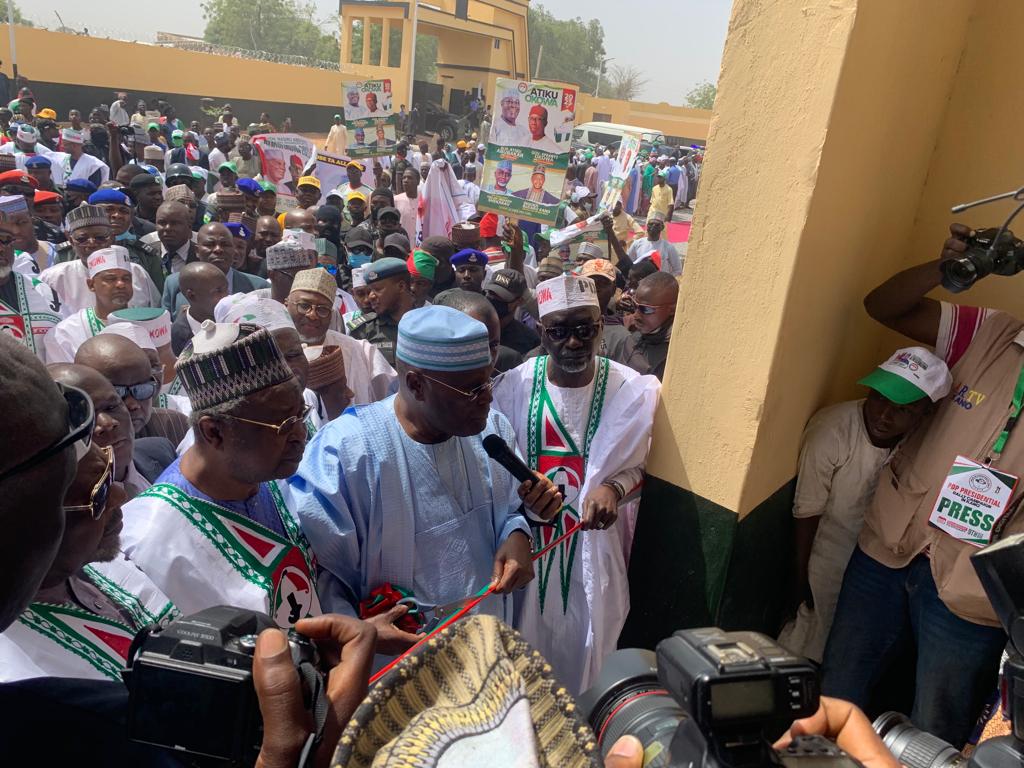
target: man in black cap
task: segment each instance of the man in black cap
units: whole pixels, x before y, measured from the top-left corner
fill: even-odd
[[[387,235],[383,238],[382,245],[382,252],[385,257],[391,257],[405,260],[411,252],[411,245],[408,238],[401,230]]]
[[[133,228],[137,237],[141,237],[155,230],[156,211],[163,202],[163,192],[160,181],[157,177],[147,173],[141,173],[132,178],[129,185],[130,193],[136,202],[135,217],[149,224],[141,233]]]
[[[349,334],[354,338],[368,341],[378,349],[391,366],[395,366],[395,345],[397,338],[399,321],[404,314],[414,308],[410,274],[405,260],[391,257],[385,257],[366,265],[363,271],[366,286],[369,290],[369,301],[373,311],[365,313],[353,322]]]
[[[374,251],[373,243],[368,229],[364,227],[354,227],[346,234],[344,243],[348,254],[349,265],[354,268],[367,264],[373,259]]]
[[[524,355],[541,345],[539,336],[515,317],[515,312],[522,304],[527,285],[523,274],[513,269],[501,269],[494,272],[483,286],[483,293],[493,306],[499,318],[501,330],[501,344],[511,348]]]

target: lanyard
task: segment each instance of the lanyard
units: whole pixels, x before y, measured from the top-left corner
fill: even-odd
[[[991,452],[996,459],[1002,454],[1007,441],[1016,424],[1024,405],[1024,366],[1022,366],[1014,392],[1011,406],[1012,411],[1003,429],[992,445]]]

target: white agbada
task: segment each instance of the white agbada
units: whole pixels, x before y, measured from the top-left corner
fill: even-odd
[[[147,625],[166,623],[179,615],[174,605],[141,571],[119,554],[112,562],[86,565],[77,576],[86,579],[123,613],[133,618],[130,624],[91,613],[78,606],[32,603],[0,637],[0,683],[39,677],[63,677],[121,681],[120,672],[124,665],[131,642],[137,632]]]
[[[95,294],[88,288],[86,281],[88,274],[86,266],[77,257],[74,260],[57,264],[43,271],[38,277],[55,291],[69,314],[85,308],[94,308],[96,304]],[[161,295],[152,279],[141,266],[133,262],[131,265],[133,294],[128,306],[132,308],[141,307],[161,307]]]
[[[43,363],[47,363],[45,339],[61,321],[64,315],[64,308],[52,289],[36,277],[29,277],[13,271],[10,276],[16,283],[17,306],[10,306],[0,299],[0,331],[32,350]]]
[[[363,404],[378,401],[391,394],[393,386],[397,380],[397,373],[375,346],[365,340],[358,340],[334,330],[329,329],[326,333],[323,346],[337,346],[341,347],[346,376],[347,384],[354,394],[352,404]]]
[[[582,517],[582,504],[588,493],[606,480],[616,479],[633,500],[619,505],[617,523],[609,530],[580,532],[534,563],[537,576],[516,599],[516,629],[551,663],[557,677],[574,695],[589,687],[607,655],[614,651],[629,609],[627,569],[639,499],[633,491],[641,484],[660,387],[656,377],[643,375],[599,356],[595,377],[588,386],[570,389],[553,386],[545,375],[548,356],[531,359],[495,379],[493,408],[508,416],[527,464],[550,477],[567,497],[557,527],[533,528],[538,549],[561,534]]]
[[[44,341],[47,363],[69,363],[73,362],[78,349],[84,342],[96,335],[105,327],[105,323],[96,314],[92,308],[86,308],[63,320],[49,333],[45,337]]]
[[[71,168],[71,155],[63,152],[64,156],[62,164],[65,182],[76,179],[87,180],[99,170],[101,174],[101,183],[108,181],[110,176],[110,170],[108,165],[94,156],[84,152]]]

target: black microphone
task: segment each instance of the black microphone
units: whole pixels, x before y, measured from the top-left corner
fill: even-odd
[[[536,477],[501,437],[493,433],[484,437],[483,446],[489,457],[499,463],[517,479],[521,482],[536,482]]]

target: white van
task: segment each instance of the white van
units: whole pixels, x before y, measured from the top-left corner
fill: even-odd
[[[622,136],[627,133],[640,134],[642,142],[646,145],[660,145],[665,144],[665,138],[662,132],[648,128],[604,122],[588,122],[576,127],[573,131],[571,144],[573,148],[582,148],[600,145],[606,147],[621,141]]]

